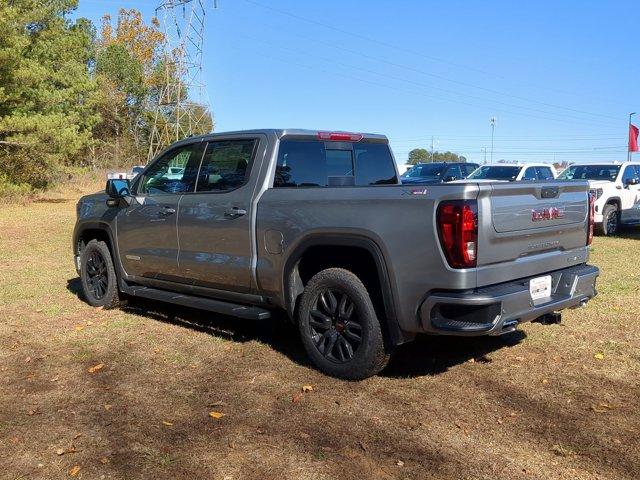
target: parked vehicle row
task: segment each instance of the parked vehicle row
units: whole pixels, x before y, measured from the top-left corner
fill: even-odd
[[[347,379],[361,379],[383,369],[395,347],[423,333],[438,335],[499,335],[514,331],[521,323],[538,319],[557,319],[560,310],[582,306],[596,295],[597,268],[587,263],[593,231],[592,199],[587,181],[506,182],[502,181],[436,181],[427,189],[402,184],[385,135],[289,130],[231,132],[188,138],[169,147],[132,180],[108,180],[105,191],[80,198],[73,238],[74,258],[85,298],[92,306],[115,307],[123,296],[141,297],[261,321],[283,310],[298,331],[310,362],[323,372]],[[438,174],[442,180],[454,177],[447,168]]]
[[[472,163],[432,163],[416,164],[401,176],[402,184],[429,184],[470,179],[478,181],[544,181],[556,179],[557,175],[555,168],[551,165],[543,163],[535,163],[513,164],[502,163],[479,165]]]

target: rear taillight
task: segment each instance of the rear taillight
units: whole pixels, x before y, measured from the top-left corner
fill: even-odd
[[[357,142],[363,139],[363,135],[359,133],[339,132],[317,132],[318,139],[328,141],[336,141]]]
[[[591,245],[593,240],[595,219],[595,203],[596,199],[594,194],[589,193],[589,201],[588,222],[587,245]]]
[[[437,212],[437,225],[440,242],[449,265],[454,268],[472,268],[477,266],[477,249],[478,225],[477,202],[474,200],[458,200],[454,201],[446,201],[439,204]]]

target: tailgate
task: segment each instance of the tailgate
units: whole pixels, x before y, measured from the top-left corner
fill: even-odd
[[[478,286],[486,285],[534,275],[564,268],[586,262],[588,250],[586,246],[588,219],[588,184],[584,182],[549,181],[545,182],[516,182],[481,185],[478,200],[479,210],[478,269]]]

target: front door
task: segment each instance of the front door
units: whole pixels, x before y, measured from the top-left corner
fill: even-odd
[[[142,177],[135,183],[132,189],[134,200],[130,206],[121,210],[117,216],[116,225],[118,248],[122,263],[126,273],[133,276],[171,280],[176,280],[179,276],[177,259],[178,255],[177,219],[180,199],[184,193],[193,191],[199,164],[202,154],[202,144],[199,142],[174,148],[164,154],[142,173]]]
[[[623,188],[621,192],[622,202],[621,221],[624,223],[633,223],[640,222],[640,183],[640,166],[632,165],[626,165],[622,178]],[[630,184],[629,181],[633,179],[637,180],[635,184]]]
[[[249,292],[251,288],[252,243],[251,238],[251,201],[254,184],[249,180],[259,139],[241,139],[217,140],[208,143],[199,172],[195,193],[184,195],[180,203],[178,222],[178,232],[180,245],[179,258],[180,275],[194,285],[222,290],[233,290],[239,292]]]

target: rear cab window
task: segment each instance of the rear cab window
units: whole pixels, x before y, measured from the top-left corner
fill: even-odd
[[[274,180],[274,187],[332,187],[386,185],[399,184],[393,160],[388,144],[362,141],[358,142],[338,142],[306,140],[283,139],[279,144],[278,159]]]

